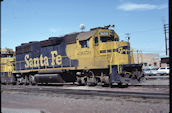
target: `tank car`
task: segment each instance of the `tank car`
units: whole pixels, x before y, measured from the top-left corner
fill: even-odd
[[[75,82],[80,85],[95,85],[99,84],[103,85],[126,84],[136,84],[140,82],[144,76],[142,72],[142,64],[135,64],[132,52],[130,49],[130,42],[120,41],[119,37],[114,30],[109,28],[111,26],[106,26],[104,27],[100,27],[94,28],[89,31],[83,32],[78,32],[69,34],[59,37],[50,37],[49,39],[41,41],[37,41],[26,43],[20,44],[22,45],[16,47],[16,62],[15,69],[12,73],[15,79],[13,79],[15,83],[20,84],[52,83],[65,82]]]

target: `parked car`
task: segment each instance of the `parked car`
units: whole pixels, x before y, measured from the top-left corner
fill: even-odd
[[[158,68],[154,68],[152,69],[143,69],[144,74],[147,75],[154,75],[158,74]]]
[[[150,73],[154,75],[158,74],[158,68],[153,68],[155,69],[151,69],[150,72]]]
[[[169,67],[161,67],[157,70],[158,74],[169,74]]]

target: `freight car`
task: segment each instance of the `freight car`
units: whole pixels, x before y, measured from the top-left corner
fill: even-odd
[[[69,34],[59,37],[50,37],[49,39],[41,41],[37,41],[26,43],[20,44],[22,45],[16,47],[16,54],[15,69],[12,73],[13,79],[13,84],[28,84],[45,83],[72,82],[76,82],[80,85],[95,85],[99,83],[103,85],[126,84],[135,84],[141,81],[144,76],[142,72],[142,64],[135,64],[132,51],[130,50],[130,46],[129,42],[120,41],[119,37],[114,30],[109,28],[110,24],[109,26],[93,28],[86,32],[80,32]]]

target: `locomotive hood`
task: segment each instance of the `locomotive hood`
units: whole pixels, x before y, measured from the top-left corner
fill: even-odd
[[[98,31],[96,30],[91,30],[93,31],[83,32],[77,35],[76,39],[80,41],[87,40],[88,39]]]

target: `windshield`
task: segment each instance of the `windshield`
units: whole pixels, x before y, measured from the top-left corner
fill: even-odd
[[[111,37],[100,37],[100,42],[109,42],[114,41],[114,37],[113,36]]]

